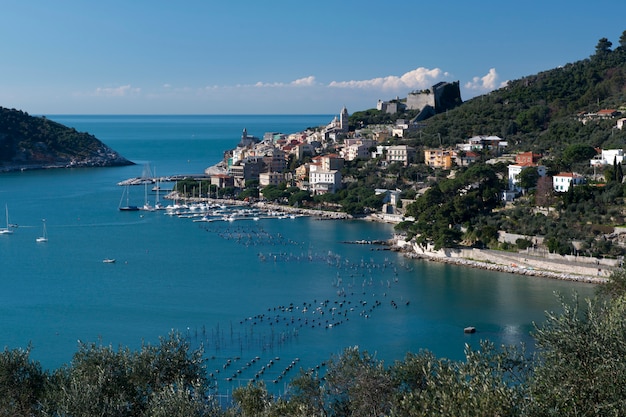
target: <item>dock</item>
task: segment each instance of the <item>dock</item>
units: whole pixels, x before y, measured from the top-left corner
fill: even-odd
[[[117,183],[118,186],[142,185],[146,184],[167,183],[181,181],[188,178],[198,181],[202,180],[206,181],[211,179],[211,177],[205,174],[189,174],[185,175],[179,174],[179,175],[160,177],[135,177],[124,180]]]

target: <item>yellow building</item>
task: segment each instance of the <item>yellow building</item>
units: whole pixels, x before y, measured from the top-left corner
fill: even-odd
[[[445,149],[431,149],[429,150],[425,150],[425,164],[431,167],[436,168],[450,169],[452,167],[453,159],[455,156],[453,150]]]

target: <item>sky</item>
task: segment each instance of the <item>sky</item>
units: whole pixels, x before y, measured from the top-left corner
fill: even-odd
[[[168,0],[1,0],[0,15],[0,106],[38,114],[336,114],[345,106],[350,113],[375,108],[377,101],[406,97],[410,91],[426,89],[441,81],[459,81],[463,101],[485,94],[513,80],[590,57],[600,38],[608,38],[616,48],[626,25],[621,6],[595,4],[585,0],[526,0],[522,2],[453,0],[388,2],[368,0]]]

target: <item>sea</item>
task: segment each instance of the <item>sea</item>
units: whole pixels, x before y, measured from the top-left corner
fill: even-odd
[[[194,175],[221,161],[224,151],[236,147],[244,127],[249,134],[261,137],[267,132],[293,133],[329,123],[334,115],[158,115],[144,116],[84,115],[46,115],[49,119],[94,135],[137,165],[111,168],[54,169],[0,174],[0,208],[8,208],[9,222],[18,226],[11,235],[0,235],[0,347],[30,349],[32,359],[51,371],[71,362],[81,343],[137,350],[177,331],[189,340],[193,348],[203,346],[208,374],[212,375],[223,393],[252,381],[262,380],[275,392],[286,392],[289,380],[301,369],[322,369],[327,361],[349,347],[356,347],[389,365],[408,354],[426,350],[453,360],[463,360],[466,344],[477,349],[481,340],[489,340],[498,345],[526,345],[532,349],[534,323],[542,323],[548,311],[559,311],[558,293],[568,298],[593,296],[594,285],[487,271],[412,259],[377,245],[353,244],[357,241],[389,239],[394,234],[393,225],[357,220],[320,220],[308,217],[199,222],[194,217],[165,215],[166,211],[118,211],[123,189],[118,182],[144,174],[148,165],[154,176]],[[147,199],[153,205],[157,196],[140,185],[129,189],[131,202],[141,207]],[[46,224],[48,242],[36,242]],[[463,333],[466,326],[476,327],[474,334]]]

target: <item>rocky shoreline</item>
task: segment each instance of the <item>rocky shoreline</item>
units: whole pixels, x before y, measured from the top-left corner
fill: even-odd
[[[10,163],[0,164],[0,171],[5,173],[12,172],[53,169],[82,168],[111,167],[134,165],[135,163],[124,158],[116,154],[111,156],[101,157],[93,157],[80,160],[67,160],[65,159],[52,162],[30,163]]]

